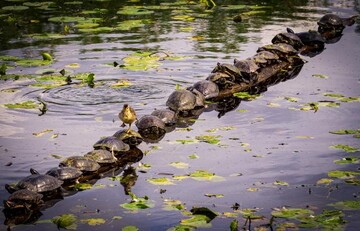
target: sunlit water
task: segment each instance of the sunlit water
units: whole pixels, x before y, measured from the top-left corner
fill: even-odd
[[[313,58],[303,57],[308,61],[296,78],[271,87],[256,100],[243,102],[235,109],[218,118],[218,112],[209,108],[190,127],[189,131],[179,129],[169,133],[157,144],[140,144],[140,150],[148,153],[139,163],[152,165],[145,173],[137,171],[138,178],[132,192],[139,197],[146,196],[155,201],[155,207],[134,213],[129,212],[118,205],[131,201],[118,181],[112,181],[105,177],[96,182],[97,187],[67,197],[45,210],[39,220],[46,220],[65,213],[75,214],[79,219],[104,218],[107,223],[93,227],[79,221],[78,229],[105,230],[118,230],[128,225],[135,225],[141,230],[165,230],[179,224],[180,220],[189,218],[177,210],[167,211],[163,209],[165,199],[180,200],[189,211],[194,206],[207,207],[219,213],[232,212],[232,206],[237,202],[241,208],[258,208],[258,213],[266,217],[263,221],[253,223],[253,228],[258,224],[268,224],[272,208],[287,206],[304,208],[308,206],[318,214],[325,208],[334,209],[328,204],[345,200],[358,200],[358,186],[346,184],[339,180],[329,186],[315,186],[318,180],[327,176],[327,171],[341,169],[358,171],[359,164],[337,165],[332,161],[348,156],[355,156],[359,153],[348,153],[328,147],[335,144],[347,144],[359,148],[359,141],[351,136],[334,135],[328,132],[341,129],[359,129],[359,102],[340,103],[340,107],[321,107],[317,112],[294,110],[289,108],[300,108],[302,104],[324,100],[337,100],[322,95],[326,92],[342,94],[346,96],[359,96],[360,48],[359,25],[355,25],[345,29],[339,42],[326,45],[326,49],[319,55]],[[234,58],[247,58],[256,52],[257,47],[270,43],[273,36],[289,27],[298,32],[317,28],[316,22],[324,13],[331,12],[347,17],[357,13],[358,1],[331,1],[326,5],[305,1],[296,6],[291,2],[274,3],[274,8],[258,15],[251,15],[240,24],[233,23],[232,18],[238,12],[220,6],[209,12],[203,12],[199,6],[192,6],[189,15],[196,18],[192,21],[174,20],[173,16],[186,14],[178,10],[156,10],[152,16],[137,16],[133,18],[152,18],[154,23],[130,30],[96,34],[82,34],[72,33],[64,38],[41,41],[29,39],[28,34],[44,32],[62,32],[63,24],[46,22],[46,18],[58,15],[66,15],[66,9],[78,13],[82,5],[67,6],[57,10],[20,17],[18,12],[13,16],[22,18],[21,28],[11,33],[4,31],[12,27],[7,24],[3,26],[0,55],[39,58],[41,51],[51,52],[56,61],[49,67],[58,71],[65,68],[73,73],[94,72],[98,87],[92,88],[76,83],[47,90],[29,87],[29,80],[2,81],[0,89],[19,89],[14,93],[1,92],[0,104],[40,99],[48,104],[46,115],[38,116],[38,110],[13,110],[0,107],[0,173],[1,199],[6,199],[8,195],[3,186],[7,183],[15,182],[28,175],[31,167],[43,173],[60,162],[52,154],[61,156],[82,155],[91,150],[93,145],[100,137],[111,135],[119,129],[118,113],[124,102],[132,104],[139,116],[151,113],[154,108],[163,108],[168,96],[175,88],[176,84],[186,87],[199,80],[205,79],[218,62],[231,63]],[[159,67],[145,71],[131,71],[108,65],[115,61],[121,63],[123,58],[134,51],[146,50],[162,52],[186,58],[174,61],[164,59]],[[185,179],[170,185],[157,186],[149,183],[146,179],[179,175],[185,175],[200,169],[215,173],[226,180],[218,182]],[[93,6],[108,8],[110,13],[103,15],[109,26],[132,17],[115,14],[125,3],[104,2]],[[237,218],[220,215],[204,229],[228,230],[231,221],[236,218],[242,226],[246,221],[239,214]],[[218,135],[221,142],[217,145],[203,143],[180,144],[179,140],[193,140],[200,135]],[[347,230],[355,230],[360,225],[357,211],[346,212]],[[18,66],[7,72],[33,74],[45,67],[26,68]],[[109,88],[118,80],[130,81],[131,86],[123,88]],[[45,230],[58,230],[53,223],[44,223],[34,227]],[[189,168],[181,169],[170,166],[174,162],[184,162],[189,164]],[[48,129],[53,130],[39,138],[32,134]],[[15,230],[33,230],[33,225],[17,226]],[[288,182],[289,186],[273,185],[276,180]],[[25,24],[30,19],[42,20],[40,24]],[[222,198],[206,197],[205,194],[224,194]],[[79,63],[79,68],[66,68],[71,63]],[[290,102],[283,97],[296,97],[298,102]],[[314,74],[327,75],[327,79],[313,77]],[[189,159],[191,154],[196,154],[199,159]],[[91,4],[84,4],[84,8],[91,9]],[[10,1],[2,3],[2,6],[11,5]],[[208,129],[218,129],[211,134]],[[166,189],[165,193],[160,194],[160,189]],[[0,217],[2,224],[4,216],[1,212]],[[4,166],[11,161],[12,166]],[[258,188],[254,193],[250,188]],[[118,221],[114,216],[122,216]]]

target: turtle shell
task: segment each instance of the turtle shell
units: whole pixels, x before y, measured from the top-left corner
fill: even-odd
[[[320,26],[331,27],[343,27],[344,25],[343,23],[343,19],[338,16],[339,15],[331,14],[326,14],[318,21],[318,25]]]
[[[194,109],[196,107],[197,103],[196,95],[194,95],[191,91],[182,89],[183,90],[177,90],[172,93],[171,94],[166,102],[166,106],[168,106],[171,110],[176,111],[186,111]]]
[[[213,69],[212,73],[216,73],[218,72],[227,74],[234,77],[235,78],[240,78],[241,76],[240,70],[235,66],[231,64],[222,63],[224,64],[217,63],[217,66]]]
[[[165,124],[166,125],[170,126],[176,123],[176,117],[177,117],[175,112],[169,109],[158,109],[160,110],[155,110],[150,114],[156,116],[162,120]]]
[[[28,176],[23,179],[19,181],[15,187],[17,190],[22,189],[26,189],[31,191],[40,193],[45,192],[49,192],[57,189],[60,188],[63,183],[64,182],[52,176],[39,174],[33,174],[29,176]]]
[[[292,46],[297,50],[301,49],[304,45],[300,38],[296,35],[293,33],[280,33],[276,35],[275,36],[271,41],[273,44],[282,43],[286,43]]]
[[[243,77],[243,81],[247,83],[252,82],[257,80],[257,71],[259,68],[259,67],[256,62],[252,59],[240,60],[235,59],[234,61],[234,65],[238,67],[241,72]]]
[[[288,44],[284,43],[278,43],[276,44],[270,44],[259,48],[257,52],[264,51],[269,51],[273,53],[275,53],[280,57],[285,57],[289,55],[294,55],[298,54],[298,52],[295,48]]]
[[[139,130],[140,134],[164,134],[165,132],[165,124],[159,117],[152,115],[146,115],[142,117],[136,122],[136,125]]]
[[[143,140],[143,137],[137,132],[133,130],[122,129],[118,131],[113,135],[113,136],[120,140],[121,140],[125,143],[131,146],[136,146],[140,144]]]
[[[31,208],[39,205],[43,203],[42,199],[43,195],[39,193],[31,191],[27,189],[21,189],[17,191],[13,193],[12,193],[6,201],[4,201],[4,207],[8,209],[23,208]]]
[[[100,164],[108,164],[115,163],[117,160],[111,152],[105,149],[98,149],[91,151],[84,155],[84,157],[91,159],[95,161]]]
[[[61,167],[73,167],[78,169],[84,172],[92,172],[97,171],[100,167],[100,165],[95,161],[90,159],[83,156],[71,156],[62,161],[59,165]]]
[[[205,79],[211,81],[218,85],[218,86],[220,90],[223,89],[233,86],[235,82],[235,77],[227,73],[217,72],[216,73],[212,73]]]
[[[105,149],[112,152],[125,152],[129,150],[130,149],[129,145],[125,143],[121,140],[113,136],[109,136],[101,139],[98,141],[93,145],[94,149]]]
[[[295,33],[300,39],[304,45],[313,46],[317,44],[322,44],[323,46],[326,41],[325,40],[318,31],[309,30],[308,32]],[[290,33],[294,33],[293,29],[287,28],[287,31]]]
[[[56,167],[47,171],[46,174],[54,177],[60,180],[65,181],[70,181],[74,180],[78,178],[82,175],[82,171],[77,168],[73,167]]]
[[[214,82],[207,80],[203,80],[196,82],[193,86],[188,88],[188,90],[192,91],[195,89],[204,95],[205,99],[214,98],[212,97],[217,97],[219,93],[219,87]]]

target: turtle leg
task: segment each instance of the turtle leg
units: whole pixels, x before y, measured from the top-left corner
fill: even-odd
[[[111,152],[113,157],[117,162],[118,158],[116,157],[115,156],[114,151],[114,147],[112,147]]]

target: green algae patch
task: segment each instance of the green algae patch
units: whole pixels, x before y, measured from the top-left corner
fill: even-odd
[[[168,199],[164,199],[164,203],[163,210],[169,211],[184,210],[185,208],[185,207],[180,200],[174,200]]]
[[[20,66],[26,67],[30,67],[43,66],[52,64],[52,61],[48,60],[38,59],[19,59],[21,60],[17,60],[15,63]]]
[[[120,30],[124,30],[127,31],[136,28],[142,27],[151,22],[150,20],[144,20],[135,19],[131,20],[126,20],[119,23],[118,24],[116,27],[116,29]]]
[[[222,137],[220,135],[216,136],[208,135],[203,135],[201,136],[196,136],[195,138],[200,141],[203,142],[205,142],[211,144],[217,144],[221,141],[218,138]]]
[[[196,228],[210,228],[212,227],[210,222],[211,220],[210,218],[205,215],[194,215],[190,218],[181,220],[180,225],[191,226],[189,227]],[[186,230],[190,230],[188,229],[183,229]],[[179,229],[174,229],[177,230]]]
[[[360,172],[350,171],[335,170],[333,171],[329,171],[328,174],[329,177],[343,179],[349,179],[354,178],[359,175],[360,175]]]
[[[75,16],[58,16],[56,17],[52,17],[47,20],[50,22],[54,22],[61,23],[59,22],[66,23],[75,22],[84,21],[86,20],[85,17]]]
[[[106,220],[102,218],[90,218],[88,219],[81,219],[80,222],[85,223],[86,223],[91,226],[101,225],[102,224],[106,223]]]
[[[339,149],[340,149],[344,151],[349,153],[354,152],[358,152],[359,150],[359,149],[349,145],[339,144],[335,145],[330,146],[330,148]]]
[[[33,109],[38,108],[39,104],[31,100],[27,100],[29,101],[20,102],[12,104],[4,104],[4,106],[10,109]]]
[[[258,209],[252,208],[244,208],[246,209],[237,210],[237,212],[239,212],[244,218],[253,219],[251,220],[258,219],[263,219],[264,217],[264,216],[256,214],[258,211]]]
[[[354,156],[349,156],[338,160],[334,160],[334,163],[339,164],[352,164],[359,163],[359,158]]]
[[[12,6],[6,6],[2,7],[2,10],[9,11],[21,11],[29,9],[29,7],[27,6],[23,6],[19,5],[19,6],[14,5]]]
[[[124,227],[120,230],[123,231],[137,231],[140,229],[138,227],[130,225],[128,225]]]
[[[360,129],[339,129],[341,130],[329,131],[329,133],[334,134],[340,135],[355,134],[360,134]]]
[[[257,94],[251,94],[247,92],[236,92],[238,93],[234,93],[233,96],[234,96],[241,99],[249,100],[253,100],[259,97],[261,95]]]
[[[154,69],[161,65],[159,61],[159,56],[155,55],[154,54],[153,56],[151,52],[134,52],[136,53],[129,54],[127,57],[123,58],[123,60],[124,64],[120,65],[121,68],[133,71],[145,71],[150,69]]]
[[[169,179],[164,177],[162,178],[151,178],[147,179],[148,182],[155,185],[174,185],[174,183]]]
[[[56,225],[57,225],[57,228],[60,229],[76,230],[77,229],[77,225],[76,223],[77,219],[75,215],[71,214],[64,214],[60,216],[57,216],[51,219],[52,222]]]
[[[272,184],[276,185],[285,186],[289,186],[289,184],[288,183],[284,181],[277,180]]]
[[[88,183],[78,183],[74,185],[74,189],[78,190],[79,191],[87,190],[92,188],[92,185]]]

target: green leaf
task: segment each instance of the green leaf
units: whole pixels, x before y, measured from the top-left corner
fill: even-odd
[[[360,175],[360,172],[348,171],[335,170],[333,171],[329,171],[328,174],[329,177],[337,178],[342,179],[349,179],[354,178],[358,175]]]
[[[185,208],[185,207],[180,200],[175,200],[165,199],[164,202],[165,205],[164,205],[163,209],[168,211],[177,210],[184,210]]]
[[[205,215],[195,215],[188,219],[185,219],[181,220],[180,224],[183,225],[184,225],[197,228],[209,228],[211,227],[211,223],[208,222],[212,221]]]
[[[360,184],[360,179],[354,178],[352,179],[347,179],[344,181],[345,183],[354,185],[359,186]]]
[[[332,181],[333,183],[333,180],[328,178],[323,178],[319,180],[318,180],[316,184],[318,185],[322,184],[326,184],[327,185],[331,183]]]
[[[48,53],[45,52],[41,53],[43,60],[48,61],[53,61],[53,59],[51,55]]]
[[[207,194],[203,194],[207,197],[213,197],[218,198],[222,198],[225,196],[222,194],[215,194],[205,193]]]
[[[0,75],[6,75],[7,65],[4,63],[3,63],[0,68]]]
[[[345,157],[341,159],[338,160],[334,160],[334,163],[339,164],[346,164],[359,163],[359,158],[354,156],[348,156],[350,157]]]
[[[239,99],[253,100],[260,96],[259,94],[255,94],[253,95],[247,92],[239,92],[232,94],[236,97],[241,98]]]
[[[342,149],[344,151],[349,153],[354,152],[360,151],[358,150],[360,149],[350,146],[351,145],[338,144],[337,145],[333,145],[329,147],[337,149]]]
[[[350,200],[346,201],[341,201],[330,204],[329,205],[334,207],[338,209],[345,210],[360,210],[360,201],[358,200]]]
[[[188,163],[180,162],[171,162],[170,165],[176,168],[183,169],[189,168],[189,164]]]
[[[230,231],[238,231],[238,222],[236,219],[234,220],[230,223]]]
[[[39,59],[23,59],[16,61],[16,64],[24,67],[31,67],[40,66],[49,65],[53,62],[52,61]]]
[[[218,139],[216,139],[221,137],[220,135],[216,136],[208,135],[203,135],[201,136],[197,136],[195,137],[197,140],[211,144],[217,144],[221,141]]]
[[[353,134],[360,134],[360,129],[355,129],[357,130],[353,129],[354,130],[350,129],[342,129],[334,131],[329,131],[329,133],[334,134],[342,135]]]
[[[221,181],[226,180],[223,177],[215,175],[214,173],[211,173],[205,170],[197,170],[195,171],[189,175],[192,178],[196,180],[203,181]]]
[[[39,105],[35,102],[31,100],[28,101],[22,102],[21,102],[13,104],[5,104],[4,106],[10,109],[34,109],[39,107]]]
[[[84,219],[80,220],[81,222],[86,223],[89,225],[94,226],[103,224],[107,221],[105,219],[101,218],[91,218],[89,219]]]
[[[313,74],[312,77],[320,78],[324,79],[328,79],[329,77],[325,75],[321,74]]]
[[[275,185],[288,186],[290,185],[286,182],[277,180],[273,183]]]
[[[76,230],[77,226],[76,223],[77,219],[75,215],[71,214],[64,214],[60,216],[57,216],[51,219],[51,221],[55,224],[56,224],[59,229],[61,228],[66,229]]]
[[[169,179],[164,177],[162,178],[151,178],[147,179],[148,182],[155,185],[174,185],[174,183]]]
[[[178,142],[182,144],[187,144],[198,143],[198,141],[196,140],[191,140],[187,139],[189,140],[181,139],[183,140],[176,140],[176,142]]]
[[[253,208],[247,208],[243,209],[237,211],[240,212],[244,218],[257,219],[262,219],[263,217],[262,215],[258,215],[255,213],[259,211],[258,210]]]
[[[197,159],[200,157],[194,153],[194,154],[189,155],[188,158],[191,159]]]
[[[137,231],[140,229],[138,227],[134,226],[126,226],[122,228],[122,231]]]
[[[308,217],[314,214],[314,212],[308,209],[296,208],[288,208],[282,207],[284,208],[273,210],[271,213],[272,216],[280,218],[295,219],[300,219],[306,217]]]
[[[155,206],[154,202],[147,197],[148,196],[140,197],[136,197],[133,193],[129,193],[132,198],[132,201],[128,203],[126,203],[120,204],[120,206],[128,210],[136,211],[142,209],[152,208]]]
[[[92,185],[88,183],[78,183],[74,185],[74,189],[81,191],[91,189],[92,187]]]

